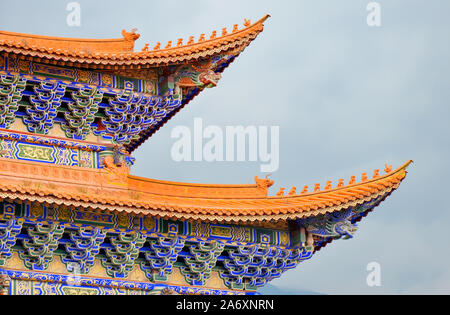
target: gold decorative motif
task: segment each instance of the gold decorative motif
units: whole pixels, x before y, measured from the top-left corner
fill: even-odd
[[[37,203],[33,203],[30,208],[30,210],[31,214],[35,217],[39,217],[43,215],[44,211],[44,210],[41,204]]]
[[[251,240],[250,233],[250,229],[245,227],[235,226],[234,225],[232,234],[233,236],[233,240],[246,242],[250,242]]]
[[[14,156],[14,152],[13,143],[10,141],[0,140],[0,148],[1,148],[0,152],[0,156],[5,158],[9,158],[11,159],[15,158]],[[1,58],[0,60],[2,60]]]
[[[76,212],[79,219],[85,221],[103,223],[112,223],[111,220],[111,215],[109,214],[102,214],[101,212],[79,211],[80,212]]]
[[[88,71],[78,70],[78,74],[79,82],[85,83],[89,83],[89,79],[90,73]]]
[[[154,229],[156,224],[155,223],[155,219],[150,217],[144,217],[143,220],[143,224],[144,228],[148,230],[152,230]]]
[[[281,231],[280,236],[281,245],[283,245],[287,246],[289,243],[289,236],[287,232],[282,232]]]
[[[98,295],[98,291],[95,289],[88,288],[74,287],[63,287],[62,290],[65,295]]]
[[[33,73],[36,73],[50,75],[55,75],[64,77],[68,79],[74,79],[74,70],[60,67],[41,64],[35,63],[32,64],[33,68]]]
[[[30,73],[30,67],[31,63],[29,61],[23,60],[19,60],[18,63],[18,68],[19,72],[24,73]]]
[[[19,143],[17,146],[19,150],[18,154],[17,155],[21,158],[37,160],[42,161],[53,161],[53,159],[51,155],[53,151],[54,150],[50,147],[46,147],[36,146],[26,145]]]
[[[92,73],[91,77],[91,81],[90,84],[95,85],[99,85],[99,81],[98,76],[97,74]]]
[[[117,214],[117,219],[119,226],[123,227],[127,227],[129,224],[129,217],[125,214],[119,214],[118,216]]]
[[[20,295],[31,295],[31,289],[32,283],[31,281],[15,280],[13,282],[13,287],[15,287],[15,294]]]
[[[17,60],[14,58],[8,58],[7,69],[8,70],[12,71],[16,71]]]
[[[101,78],[102,84],[108,86],[112,86],[113,80],[113,76],[109,74],[102,74]]]
[[[231,228],[225,227],[216,226],[212,226],[211,229],[211,235],[225,237],[231,237],[232,235],[232,233]]]
[[[197,236],[198,237],[203,237],[205,238],[210,236],[210,225],[209,223],[199,222],[194,222],[192,225],[192,229],[193,235]]]
[[[58,208],[58,216],[60,220],[65,221],[70,221],[71,219],[71,213],[70,208],[64,205],[60,205]]]
[[[34,284],[34,288],[36,288],[38,289],[38,291],[40,286],[40,290],[43,294],[44,295],[59,295],[59,293],[57,289],[58,285],[53,283],[46,282],[42,282],[40,283]]]
[[[152,93],[151,94],[155,92],[154,89],[154,85],[152,81],[145,81],[146,88],[146,92],[148,93]]]

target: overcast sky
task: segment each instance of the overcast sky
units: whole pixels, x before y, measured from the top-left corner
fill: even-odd
[[[122,30],[136,28],[141,35],[135,48],[140,49],[148,42],[152,48],[155,43],[198,35],[242,23],[245,18],[255,21],[268,13],[272,16],[266,23],[265,30],[224,73],[217,88],[206,90],[193,101],[134,153],[137,161],[131,172],[136,175],[159,179],[190,182],[240,184],[252,183],[255,175],[264,176],[259,171],[260,163],[240,162],[229,163],[173,162],[169,151],[175,140],[170,137],[171,130],[178,125],[193,127],[194,117],[201,117],[205,125],[230,126],[280,126],[280,168],[271,175],[276,184],[270,191],[274,195],[280,187],[302,186],[344,178],[383,168],[386,161],[396,168],[411,158],[415,161],[400,188],[362,222],[354,239],[335,241],[306,262],[271,283],[283,289],[343,294],[358,293],[367,294],[450,293],[449,208],[448,199],[450,150],[449,146],[450,42],[449,1],[378,0],[381,7],[381,27],[369,27],[366,22],[368,1],[299,0],[283,1],[192,0],[188,1],[81,1],[81,27],[69,27],[66,23],[68,1],[0,1],[0,30],[68,37],[101,38],[119,38]],[[368,287],[366,265],[377,261],[381,266],[382,287]]]

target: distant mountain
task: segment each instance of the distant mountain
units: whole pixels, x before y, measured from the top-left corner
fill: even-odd
[[[257,291],[262,295],[322,295],[322,293],[314,292],[315,291],[299,290],[282,288],[269,284],[267,284],[267,285]]]

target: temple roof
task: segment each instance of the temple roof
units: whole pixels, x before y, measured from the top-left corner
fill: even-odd
[[[99,169],[87,169],[76,167],[49,166],[38,163],[13,160],[0,158],[0,198],[45,202],[49,204],[65,205],[153,216],[169,219],[217,222],[236,224],[273,223],[305,218],[312,216],[338,211],[383,198],[397,188],[406,175],[406,169],[412,160],[395,170],[386,165],[386,175],[380,175],[377,169],[370,180],[364,172],[361,181],[357,183],[354,175],[346,186],[342,179],[334,189],[329,181],[321,191],[317,183],[314,191],[297,193],[293,188],[289,195],[267,196],[267,190],[274,181],[257,179],[255,185],[207,185],[180,183],[159,181],[128,175],[128,168],[122,167]]]
[[[5,71],[5,75],[14,75],[18,72],[22,78],[41,81],[49,80],[59,84],[58,80],[81,82],[100,87],[103,96],[101,107],[95,114],[102,117],[104,108],[116,110],[110,102],[111,97],[120,97],[124,93],[134,93],[130,99],[122,98],[120,102],[127,103],[128,108],[134,108],[138,99],[143,98],[157,102],[159,97],[158,109],[147,115],[142,119],[141,115],[137,118],[128,109],[127,114],[133,115],[133,119],[129,119],[127,124],[119,126],[117,122],[106,131],[96,131],[124,146],[131,153],[156,132],[169,120],[206,88],[214,87],[221,78],[221,74],[258,35],[263,29],[263,24],[270,15],[267,15],[253,24],[248,20],[244,20],[244,28],[240,29],[236,23],[229,31],[224,27],[221,32],[214,31],[209,37],[202,33],[197,41],[191,36],[188,40],[179,39],[166,45],[156,44],[152,50],[148,44],[140,51],[134,51],[135,42],[140,36],[134,29],[130,32],[122,31],[123,38],[109,39],[85,39],[54,37],[0,31],[0,69]],[[73,72],[66,75],[67,66]],[[85,88],[81,83],[74,89]],[[21,97],[30,91],[19,92]],[[55,70],[55,65],[65,68]],[[122,130],[119,136],[115,130]],[[104,118],[98,118],[104,123]],[[127,82],[128,88],[124,89]]]
[[[199,40],[195,41],[192,35],[184,45],[182,38],[175,42],[170,41],[167,45],[156,44],[152,51],[147,44],[140,52],[134,52],[134,43],[141,36],[134,30],[130,32],[122,31],[123,38],[115,39],[79,39],[41,36],[0,31],[0,51],[24,56],[29,59],[41,61],[46,61],[56,64],[98,69],[135,69],[187,62],[210,56],[233,49],[244,49],[263,29],[263,23],[270,15],[266,16],[253,24],[246,20],[243,29],[239,30],[238,25],[234,25],[233,30],[228,32],[225,27],[219,34],[214,31],[210,38],[206,39],[205,34],[201,34]]]

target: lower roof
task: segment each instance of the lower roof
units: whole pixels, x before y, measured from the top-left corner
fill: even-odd
[[[188,220],[237,224],[258,224],[284,222],[342,210],[371,201],[393,192],[400,184],[407,174],[406,169],[412,160],[395,170],[388,166],[386,175],[379,175],[378,169],[374,174],[374,178],[369,179],[363,174],[362,181],[356,183],[354,176],[348,185],[344,185],[343,180],[339,181],[338,187],[333,188],[330,181],[323,190],[298,194],[291,191],[291,195],[267,196],[267,189],[273,182],[257,179],[257,184],[247,185],[210,185],[179,183],[153,180],[129,175],[127,168],[118,167],[111,169],[91,169],[76,167],[66,167],[0,158],[0,199],[36,201],[43,203],[87,208],[180,220]]]

